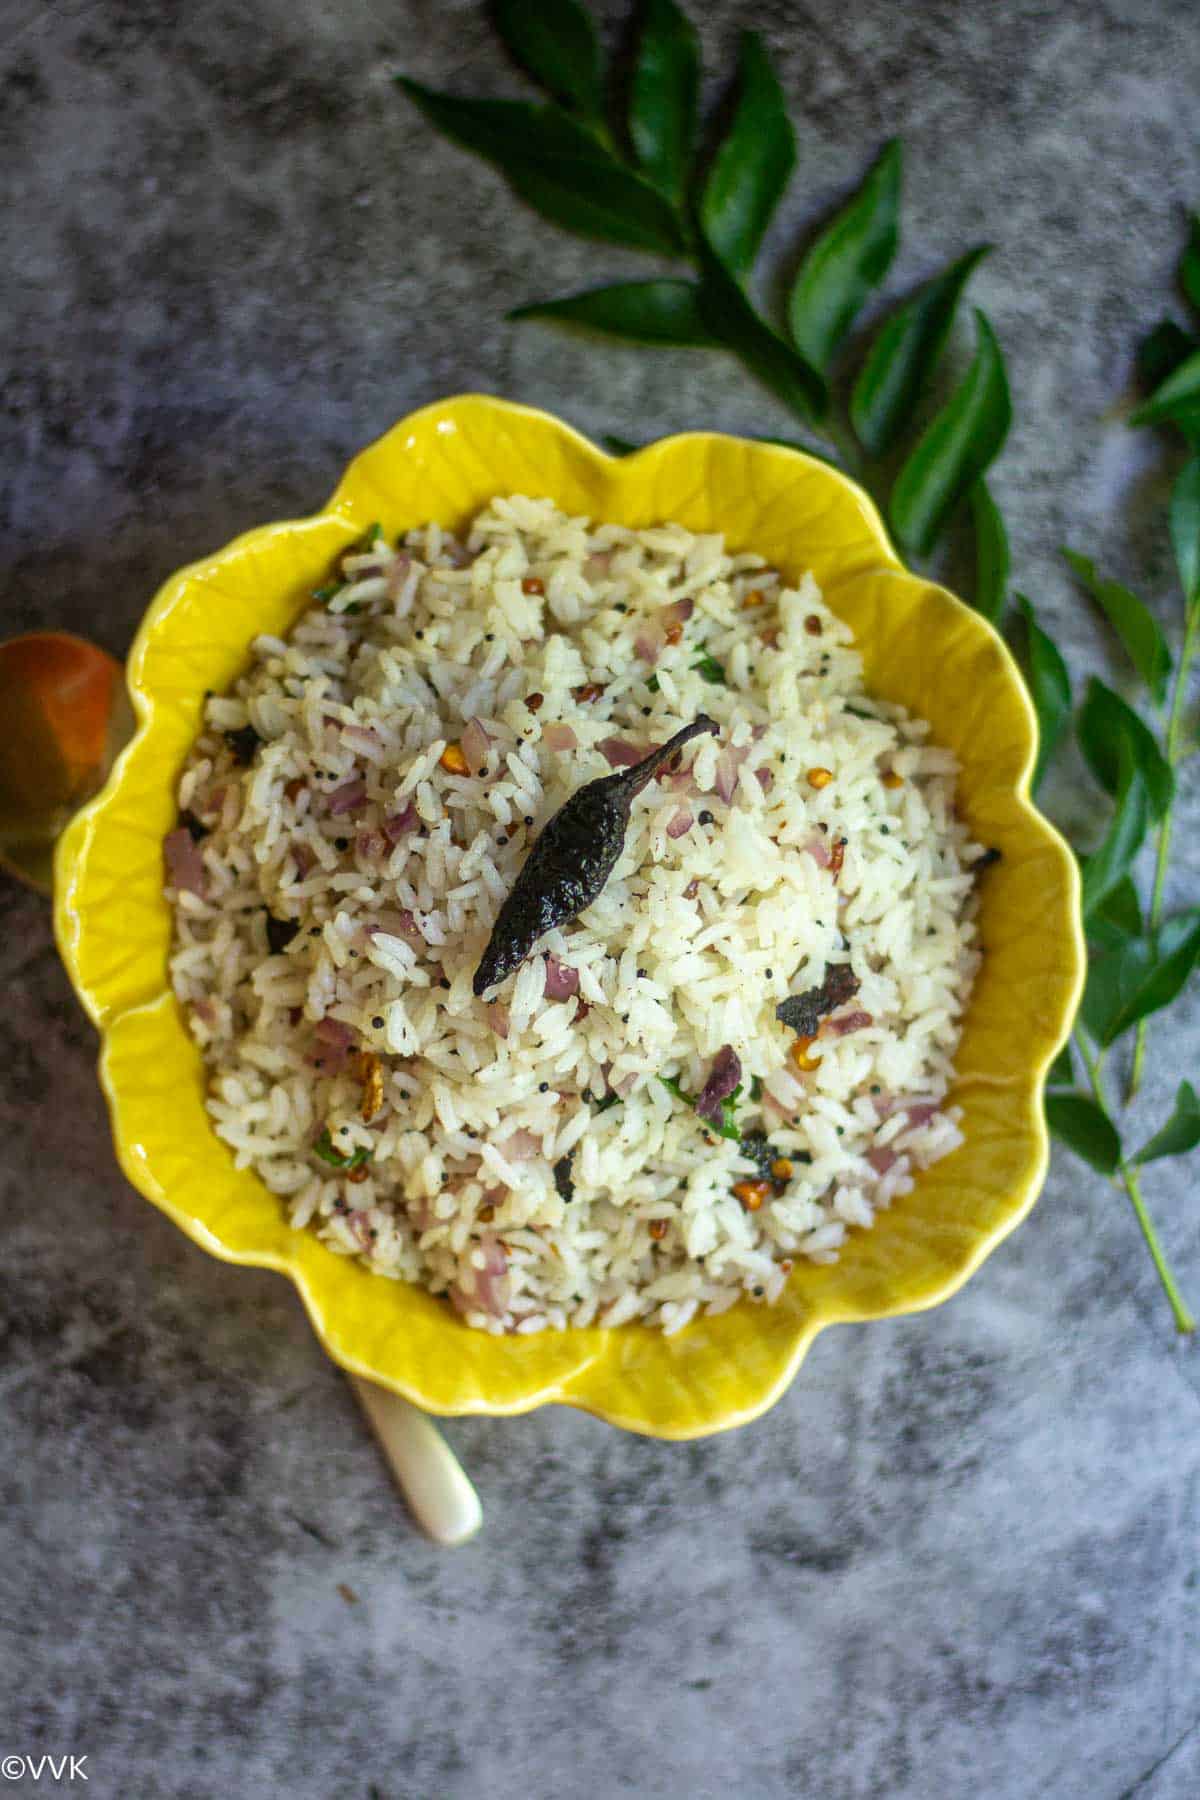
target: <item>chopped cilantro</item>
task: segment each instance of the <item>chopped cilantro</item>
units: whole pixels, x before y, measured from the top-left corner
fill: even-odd
[[[314,1154],[321,1160],[330,1166],[339,1170],[348,1171],[356,1168],[371,1160],[372,1152],[368,1149],[358,1147],[348,1156],[343,1155],[333,1146],[328,1126],[326,1126],[314,1146]]]
[[[689,666],[692,670],[700,673],[704,681],[711,685],[727,685],[727,679],[724,666],[707,652],[701,652],[697,660]]]
[[[736,1104],[743,1091],[740,1083],[732,1093],[720,1102],[722,1118],[720,1126],[713,1127],[719,1136],[730,1141],[739,1141],[740,1135],[735,1122]],[[675,1097],[694,1109],[696,1105],[696,1097],[688,1094],[675,1079],[659,1076],[657,1080]],[[706,1128],[709,1122],[705,1119]]]

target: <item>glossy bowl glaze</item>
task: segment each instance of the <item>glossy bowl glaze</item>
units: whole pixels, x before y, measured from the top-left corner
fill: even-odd
[[[227,1260],[281,1270],[295,1281],[322,1341],[333,1359],[437,1413],[516,1413],[552,1400],[579,1406],[625,1428],[674,1439],[701,1435],[752,1419],[781,1394],[822,1327],[925,1309],[951,1296],[1032,1206],[1049,1154],[1041,1102],[1044,1075],[1068,1032],[1085,969],[1074,858],[1028,796],[1037,729],[1018,670],[992,627],[943,589],[905,572],[868,497],[825,463],[782,448],[710,434],[681,435],[615,460],[549,415],[486,397],[468,395],[431,406],[405,419],[353,461],[326,507],[310,518],[266,525],[171,577],[150,605],[128,660],[128,684],[139,727],[102,793],[68,827],[56,855],[56,935],[70,975],[102,1038],[101,1070],[120,1163],[131,1182],[206,1250]],[[869,689],[922,715],[962,762],[960,805],[974,837],[1003,852],[983,887],[981,930],[985,958],[965,1023],[952,1102],[963,1109],[965,1141],[865,1232],[852,1234],[836,1266],[799,1263],[776,1307],[743,1304],[670,1337],[640,1325],[501,1338],[466,1329],[442,1300],[374,1275],[285,1224],[282,1205],[215,1137],[204,1109],[204,1068],[167,983],[171,914],[163,896],[162,839],[174,823],[176,778],[200,723],[205,689],[224,690],[243,668],[254,635],[286,632],[338,555],[378,519],[390,535],[431,519],[457,529],[498,491],[547,496],[569,511],[638,528],[669,519],[759,552],[793,579],[808,569],[859,640]]]

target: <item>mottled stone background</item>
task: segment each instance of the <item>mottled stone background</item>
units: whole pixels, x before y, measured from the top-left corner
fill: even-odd
[[[448,1428],[484,1495],[486,1532],[470,1549],[441,1554],[412,1533],[338,1373],[325,1361],[285,1283],[211,1262],[125,1187],[111,1156],[88,1029],[56,961],[44,906],[4,882],[0,1290],[0,1752],[86,1752],[94,1795],[377,1797],[725,1796],[911,1800],[1189,1800],[1200,1791],[1200,1667],[1196,1613],[1200,1369],[1178,1344],[1124,1199],[1063,1156],[1032,1219],[954,1302],[925,1317],[826,1334],[774,1412],[736,1435],[683,1447],[637,1440],[566,1410]],[[637,259],[572,241],[521,211],[489,171],[435,139],[388,83],[395,67],[464,91],[518,91],[474,5],[434,0],[4,0],[0,12],[1,343],[0,486],[3,629],[73,626],[121,654],[150,593],[170,570],[256,522],[318,505],[349,454],[416,403],[478,388],[553,407],[588,432],[648,436],[689,424],[781,430],[774,407],[719,358],[601,349],[501,321],[506,307],[635,266]],[[1103,556],[1169,616],[1174,605],[1162,517],[1171,452],[1119,424],[1133,343],[1166,303],[1187,201],[1200,200],[1200,43],[1189,1],[717,0],[701,8],[710,68],[729,69],[739,27],[756,23],[774,43],[802,142],[798,180],[771,239],[781,261],[893,132],[908,144],[907,233],[895,280],[905,286],[982,236],[999,246],[975,283],[1011,359],[1018,421],[994,482],[1013,525],[1016,570],[1069,647],[1074,672],[1106,667],[1106,640],[1055,561],[1064,537]],[[1149,1184],[1167,1245],[1200,1302],[1195,1165],[1164,1165]],[[1155,1125],[1200,1044],[1196,995],[1158,1030],[1140,1128]],[[1175,896],[1197,885],[1193,775]]]

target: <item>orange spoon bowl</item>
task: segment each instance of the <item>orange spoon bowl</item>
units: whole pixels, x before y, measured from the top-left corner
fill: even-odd
[[[54,845],[73,814],[101,787],[119,751],[133,734],[134,722],[118,662],[101,649],[67,632],[27,633],[0,646],[0,866],[47,896],[51,892]]]

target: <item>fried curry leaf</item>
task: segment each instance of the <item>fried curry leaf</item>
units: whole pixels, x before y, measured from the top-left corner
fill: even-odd
[[[235,763],[243,767],[248,767],[253,761],[259,746],[263,740],[251,724],[243,727],[225,731],[223,735],[233,755]]]
[[[298,921],[279,919],[268,911],[266,915],[266,933],[269,953],[275,955],[284,953],[289,945],[302,929]]]
[[[697,735],[719,732],[716,722],[702,714],[636,764],[584,785],[555,813],[537,837],[509,895],[503,903],[473,980],[473,991],[478,997],[513,973],[543,934],[578,917],[599,896],[623,849],[633,800],[671,758]]]
[[[849,964],[832,964],[827,968],[822,984],[795,996],[790,996],[776,1006],[776,1018],[803,1039],[817,1036],[823,1018],[851,999],[858,992],[860,984]]]

